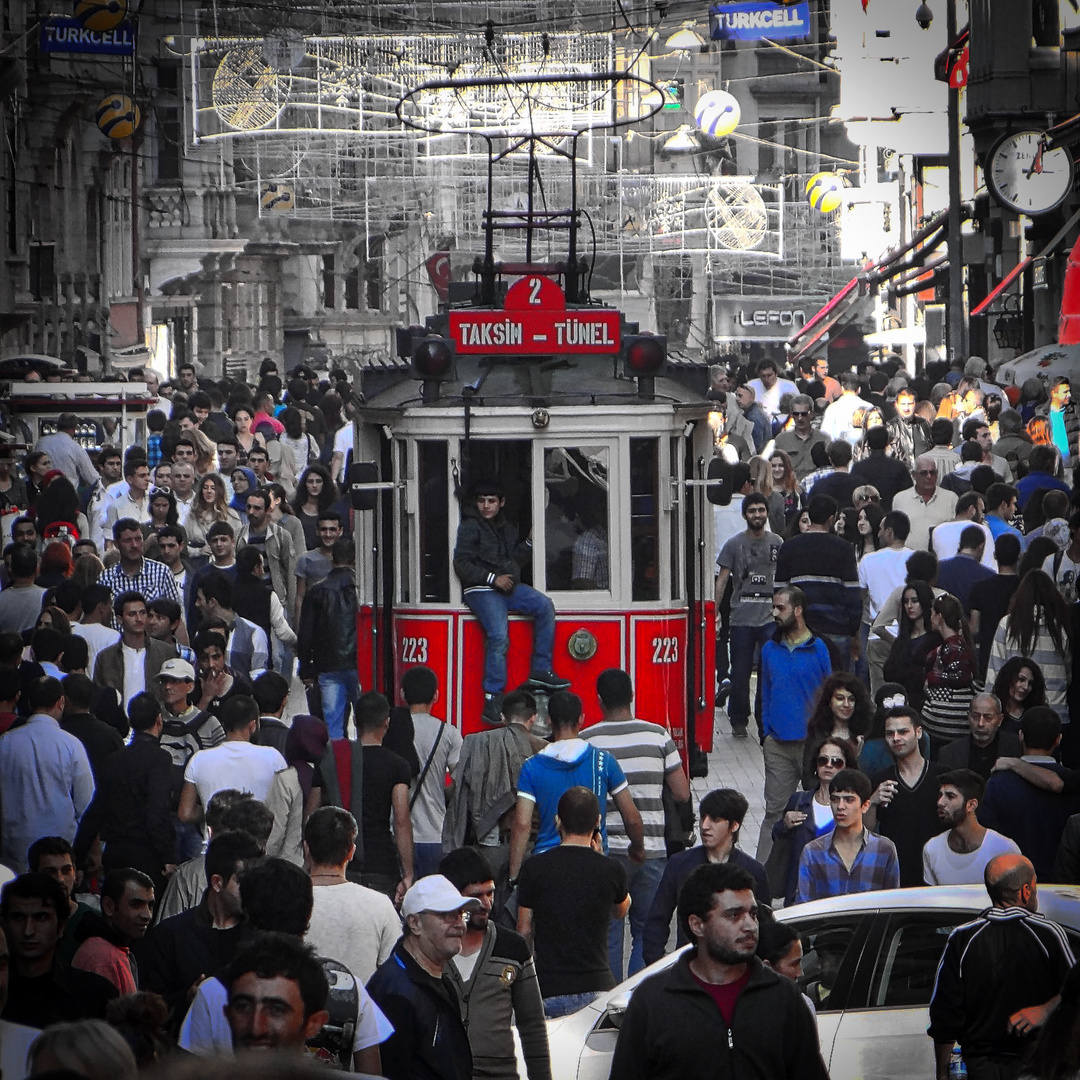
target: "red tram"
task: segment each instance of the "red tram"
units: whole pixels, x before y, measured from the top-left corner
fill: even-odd
[[[418,663],[432,667],[441,681],[436,713],[468,733],[482,727],[484,643],[480,625],[464,604],[452,560],[461,515],[472,512],[470,482],[479,477],[498,477],[506,495],[504,513],[532,543],[531,565],[523,567],[523,579],[552,598],[557,616],[554,668],[583,699],[587,724],[600,718],[594,680],[606,667],[623,667],[633,676],[636,715],[666,724],[687,759],[711,749],[714,685],[712,512],[704,485],[713,448],[707,368],[667,363],[664,339],[639,333],[618,311],[588,301],[588,260],[577,257],[578,208],[533,210],[531,170],[527,209],[485,211],[486,253],[475,262],[476,287],[421,326],[399,331],[399,366],[366,369],[354,440],[353,495],[374,508],[356,516],[360,680],[395,697],[404,671]],[[532,621],[511,616],[508,689],[529,678]],[[568,238],[566,261],[537,265],[528,238],[539,229],[562,229]],[[526,233],[524,263],[496,263],[492,236],[499,229]]]

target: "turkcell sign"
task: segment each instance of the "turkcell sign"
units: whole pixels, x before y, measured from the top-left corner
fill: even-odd
[[[617,311],[608,309],[566,310],[539,309],[535,310],[451,310],[449,321],[450,335],[459,354],[510,355],[594,354],[613,354],[619,351],[621,336],[621,314]]]
[[[131,22],[123,21],[110,30],[100,31],[88,29],[78,19],[58,16],[49,18],[42,23],[40,33],[40,47],[43,52],[116,55],[131,56],[135,55],[135,31]]]
[[[812,30],[809,2],[786,5],[763,2],[752,3],[718,4],[710,7],[711,35],[714,40],[794,39],[809,36]]]

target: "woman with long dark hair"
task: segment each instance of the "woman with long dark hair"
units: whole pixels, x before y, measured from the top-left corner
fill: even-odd
[[[45,476],[53,469],[48,453],[44,451],[31,451],[24,460],[23,465],[26,476],[25,483],[28,501],[28,507],[31,511],[35,510],[37,501],[44,487]]]
[[[921,581],[914,581],[906,585],[902,594],[898,634],[883,668],[884,680],[901,684],[905,689],[909,705],[920,710],[924,701],[927,658],[941,643],[940,637],[930,624],[933,605],[933,594],[928,584]]]
[[[78,537],[89,537],[89,526],[85,515],[81,512],[77,491],[70,479],[59,470],[51,469],[44,477],[36,505],[36,525],[39,536],[46,538],[57,535],[57,530],[69,525]]]
[[[223,479],[219,474],[211,472],[203,476],[198,488],[192,510],[188,516],[186,526],[189,536],[189,542],[196,539],[205,540],[209,528],[218,521],[227,522],[233,529],[235,537],[241,527],[241,521],[237,512],[228,505],[226,488]]]
[[[857,530],[859,538],[855,545],[857,557],[860,561],[868,553],[878,550],[880,528],[885,512],[880,505],[872,502],[867,502],[862,508],[857,511]]]
[[[822,683],[817,695],[814,708],[808,721],[803,763],[803,775],[804,787],[814,787],[813,746],[826,737],[840,738],[852,744],[857,757],[868,732],[873,715],[873,706],[866,685],[851,672],[835,672]]]
[[[931,752],[934,756],[943,745],[969,734],[968,713],[975,691],[978,663],[962,606],[955,597],[944,593],[932,602],[931,627],[942,638],[941,642],[928,657],[924,701],[922,709],[923,727],[931,736]]]
[[[1072,617],[1069,609],[1052,579],[1043,570],[1031,570],[1023,577],[1012,598],[1006,615],[999,624],[992,643],[986,680],[995,682],[1007,659],[1018,655],[1034,661],[1040,667],[1045,683],[1047,704],[1057,711],[1064,724],[1068,725],[1067,692],[1072,662],[1071,631]]]
[[[1003,718],[1002,729],[1018,735],[1023,714],[1030,708],[1047,705],[1045,680],[1038,664],[1022,656],[1014,656],[1005,662],[993,683],[992,691],[1002,704]]]
[[[297,491],[292,503],[293,510],[303,527],[308,551],[318,547],[317,519],[320,512],[330,508],[339,498],[337,487],[328,469],[319,463],[312,463],[304,472],[297,486]]]

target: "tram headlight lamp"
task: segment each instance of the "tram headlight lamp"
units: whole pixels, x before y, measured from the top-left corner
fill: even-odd
[[[624,376],[637,379],[639,396],[652,398],[654,391],[654,378],[662,369],[666,360],[666,337],[649,333],[636,333],[623,336],[621,353]]]
[[[661,369],[666,359],[666,337],[646,333],[642,333],[623,338],[623,354],[626,373],[632,376],[655,376]]]
[[[420,339],[414,347],[411,358],[412,367],[414,376],[423,380],[444,381],[454,376],[455,356],[453,346],[449,340],[433,335]]]

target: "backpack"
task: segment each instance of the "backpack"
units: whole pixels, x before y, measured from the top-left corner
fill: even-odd
[[[159,745],[169,753],[172,760],[175,786],[174,801],[178,800],[186,765],[196,751],[203,748],[203,743],[197,732],[212,716],[208,711],[200,710],[189,721],[183,722],[175,719],[164,720]]]
[[[329,993],[325,1004],[330,1017],[317,1034],[307,1042],[307,1054],[332,1068],[351,1071],[354,1038],[360,1007],[360,1000],[357,980],[345,966],[332,958],[318,957],[329,984]]]

